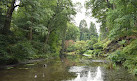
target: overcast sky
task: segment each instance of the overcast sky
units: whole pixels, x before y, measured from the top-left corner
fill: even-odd
[[[86,0],[72,0],[73,3],[80,2],[82,5],[83,7],[79,10],[82,12],[77,12],[77,13],[74,19],[74,24],[75,22],[76,26],[79,26],[80,21],[84,19],[85,19],[88,25],[89,28],[90,24],[91,21],[95,23],[98,33],[99,31],[100,23],[97,23],[95,18],[89,16],[85,14],[86,10],[84,6],[84,4]],[[78,9],[78,7],[75,8]]]

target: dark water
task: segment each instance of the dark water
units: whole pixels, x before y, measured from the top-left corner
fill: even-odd
[[[46,60],[41,62],[33,63],[35,64],[20,65],[15,67],[11,69],[0,70],[0,81],[137,81],[137,78],[127,72],[128,71],[121,67],[120,67],[114,70],[107,69],[105,68],[106,64],[106,63],[99,61],[95,61],[95,59],[92,63],[91,59],[88,59],[84,57],[78,56],[68,56],[68,57],[61,60],[59,59]]]

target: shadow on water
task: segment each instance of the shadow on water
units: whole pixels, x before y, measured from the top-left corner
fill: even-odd
[[[103,66],[107,63],[106,62],[99,60],[95,60],[89,59],[85,57],[81,56],[66,56],[66,58],[58,59],[60,58],[47,60],[40,62],[39,62],[32,64],[20,65],[10,69],[0,70],[0,81],[137,81],[136,77],[135,77],[130,74],[124,69],[121,66],[119,69],[113,70],[107,69]]]

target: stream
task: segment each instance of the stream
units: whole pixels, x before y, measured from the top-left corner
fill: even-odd
[[[66,58],[60,59],[59,58],[53,59],[49,59],[39,62],[32,63],[28,64],[22,64],[11,68],[3,69],[0,70],[0,81],[137,81],[137,77],[136,77],[131,74],[127,72],[127,70],[122,67],[118,66],[117,67],[116,69],[108,69],[106,68],[108,64],[107,62],[101,59],[90,59],[84,56],[67,56]]]

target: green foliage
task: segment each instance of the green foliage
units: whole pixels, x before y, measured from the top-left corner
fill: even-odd
[[[32,41],[32,46],[33,48],[38,50],[36,55],[38,56],[41,55],[45,55],[49,53],[50,53],[50,46],[42,42],[38,41]]]
[[[128,55],[136,55],[137,53],[137,40],[135,40],[131,42],[130,45],[126,46],[123,50],[124,53]]]
[[[66,38],[66,40],[75,40],[75,42],[78,38],[80,34],[80,32],[78,28],[78,26],[77,28],[74,24],[70,23],[67,23]]]
[[[98,35],[96,27],[94,23],[92,22],[91,21],[89,30],[90,38],[91,39],[94,37],[98,37]]]
[[[89,50],[85,51],[83,55],[88,56],[91,58],[96,56],[95,51],[93,50]]]
[[[124,67],[128,68],[130,72],[134,74],[135,75],[137,75],[137,70],[136,72],[137,66],[137,54],[136,56],[137,52],[137,49],[136,51],[137,47],[137,40],[132,41],[128,46],[127,46],[123,49],[123,53],[126,54],[126,61],[123,63]]]
[[[59,37],[57,33],[58,32],[53,32],[50,34],[50,38],[49,41],[51,42],[48,43],[50,47],[50,49],[49,49],[53,55],[54,56],[58,56],[60,52],[61,48],[61,41],[59,41]],[[52,55],[51,54],[51,56],[52,56]]]
[[[137,40],[133,40],[131,43],[122,49],[117,50],[114,52],[110,54],[109,54],[108,58],[114,63],[122,63],[122,64],[126,69],[127,67],[129,71],[135,75],[137,74],[136,72],[137,66],[136,68],[137,64],[137,54],[136,56],[137,52],[136,50],[137,48]],[[124,41],[125,43],[125,39],[122,43],[122,45]]]
[[[137,1],[135,0],[90,0],[86,2],[86,8],[91,10],[88,11],[92,12],[92,16],[98,19],[98,22],[102,22],[101,23],[100,29],[99,42],[107,37],[110,38],[105,42],[101,42],[103,45],[100,46],[100,44],[94,44],[93,46],[94,50],[99,49],[103,47],[104,50],[109,52],[113,52],[108,56],[112,61],[114,63],[119,63],[119,62],[126,66],[132,73],[136,74],[137,69],[136,60],[135,60],[137,56],[136,57],[137,51],[137,42],[136,38],[137,34],[137,11],[136,13],[137,7]],[[127,37],[131,36],[135,36],[135,40],[131,42],[131,40],[129,39],[127,39],[120,41],[117,42],[117,40],[125,36]],[[134,69],[131,69],[132,68]]]
[[[112,41],[107,39],[106,39],[103,45],[103,49],[106,49],[108,46]]]
[[[101,23],[100,29],[101,37],[102,40],[106,38],[107,36],[108,30],[107,32],[106,19],[106,12],[110,9],[108,8],[112,8],[112,4],[110,4],[109,0],[105,1],[107,0],[88,0],[86,3],[86,8],[89,9],[90,12],[86,12],[88,13],[92,13],[92,16],[98,19],[97,23],[98,22]]]
[[[137,68],[135,70],[134,68],[134,72],[133,70],[135,76],[136,74],[137,76]]]
[[[9,51],[9,49],[7,47],[12,43],[14,43],[14,39],[10,36],[1,35],[0,33],[0,64],[4,64],[8,63],[8,61],[11,57],[12,56],[8,53]]]
[[[96,56],[101,56],[102,52],[102,50],[100,49],[94,49],[94,53],[92,53]]]
[[[133,55],[135,56],[131,55],[133,56],[128,56],[127,59],[123,64],[124,67],[128,68],[129,71],[135,75],[137,75],[136,68],[137,70],[137,56]]]
[[[123,41],[119,41],[118,43],[123,46],[126,45],[126,40],[121,40]]]
[[[93,46],[93,49],[103,49],[103,44],[101,42],[97,42],[99,43],[95,43]]]
[[[86,20],[82,19],[84,20],[81,20],[79,26],[80,30],[83,28],[87,28],[87,24]]]
[[[87,27],[87,23],[86,20],[82,19],[84,20],[81,20],[79,25],[80,35],[80,40],[88,40],[89,38],[89,31]]]
[[[114,63],[122,63],[126,60],[126,56],[125,55],[121,50],[118,50],[114,52],[109,55],[108,58]]]
[[[83,54],[88,48],[87,42],[85,41],[76,41],[78,42],[74,42],[76,43],[71,45],[67,48],[67,51],[74,51],[78,54]]]
[[[94,50],[87,50],[87,51],[83,53],[85,54],[92,55],[94,52]]]
[[[86,20],[81,20],[79,25],[80,33],[80,40],[89,40],[96,37],[97,39],[98,36],[95,24],[92,22],[90,24],[90,28],[87,28],[87,25]]]
[[[136,27],[135,22],[136,24],[136,18],[135,20],[136,16],[135,15],[137,14],[136,11],[137,8],[135,7],[136,3],[134,3],[130,0],[129,1],[125,0],[120,0],[114,1],[112,0],[113,4],[115,5],[115,9],[109,9],[109,11],[107,13],[107,25],[110,31],[109,37],[112,38],[118,38],[124,36],[129,36],[137,34],[135,33],[137,32],[133,31],[137,29],[133,27]]]
[[[97,38],[96,37],[92,39],[87,41],[88,49],[92,49],[89,51],[87,51],[83,54],[85,54],[89,52],[91,55],[92,56],[98,56],[102,54],[103,54],[103,43],[101,42],[97,42]]]
[[[84,41],[77,41],[75,44],[75,46],[77,54],[83,54],[87,49],[87,43]]]
[[[72,52],[76,51],[76,49],[75,45],[71,44],[66,50],[68,51],[66,52]]]
[[[13,58],[17,59],[19,61],[30,58],[30,56],[31,58],[34,54],[35,56],[38,51],[39,50],[34,49],[31,44],[30,42],[22,41],[24,42],[19,42],[14,45],[10,45],[9,47],[10,51],[13,56]]]
[[[87,40],[88,48],[92,50],[93,48],[93,46],[96,42],[97,44],[97,39],[98,38],[95,37],[91,38],[91,40]]]

